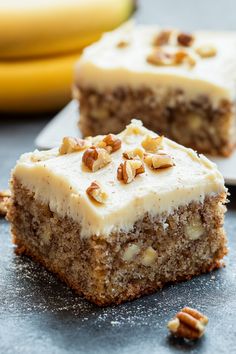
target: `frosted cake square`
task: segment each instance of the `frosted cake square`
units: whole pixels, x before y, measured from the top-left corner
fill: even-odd
[[[153,292],[170,282],[177,282],[218,267],[227,251],[225,234],[223,229],[226,195],[223,178],[213,163],[203,156],[143,127],[141,121],[133,120],[124,131],[116,135],[111,134],[84,139],[65,137],[60,147],[44,152],[37,151],[22,155],[12,173],[12,199],[8,213],[14,242],[17,246],[17,252],[26,254],[42,264],[49,270],[55,273],[71,287],[91,301],[99,305],[117,304]]]
[[[176,30],[163,30],[157,27],[143,26],[131,26],[127,25],[115,31],[105,34],[101,40],[85,50],[77,65],[75,77],[75,95],[79,98],[80,110],[80,128],[85,136],[120,132],[133,117],[140,117],[147,128],[151,129],[199,152],[225,156],[230,155],[234,148],[236,139],[235,122],[236,35],[229,32],[222,33],[200,32],[189,34]]]

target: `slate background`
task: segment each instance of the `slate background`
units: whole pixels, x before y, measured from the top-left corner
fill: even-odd
[[[72,353],[124,354],[159,353],[167,354],[183,352],[192,353],[236,353],[236,329],[235,325],[236,305],[236,189],[230,187],[231,199],[226,216],[226,228],[229,239],[230,254],[226,258],[227,267],[181,284],[168,286],[156,294],[116,307],[100,309],[80,298],[48,272],[25,257],[15,257],[10,240],[8,223],[4,219],[0,219],[0,352],[5,354],[24,353],[36,354],[43,353],[57,354]],[[175,26],[190,30],[199,28],[236,30],[236,1],[190,0],[166,1],[143,0],[136,16],[139,23],[158,23],[164,26]],[[52,116],[11,116],[0,113],[0,188],[6,188],[10,171],[19,155],[34,148],[34,140],[36,136]],[[199,341],[191,343],[171,338],[165,327],[168,320],[184,305],[194,306],[206,313],[210,319],[206,335]]]

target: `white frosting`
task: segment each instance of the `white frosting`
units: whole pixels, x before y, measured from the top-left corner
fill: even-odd
[[[146,134],[157,136],[142,126],[140,121],[134,120],[119,136],[122,141],[122,148],[111,155],[113,161],[105,167],[95,172],[88,172],[81,163],[83,152],[77,152],[59,156],[58,149],[42,152],[36,151],[32,153],[22,155],[15,168],[13,174],[26,188],[35,193],[35,198],[43,203],[49,204],[50,209],[63,217],[68,216],[77,222],[81,223],[81,237],[87,237],[94,235],[108,235],[112,232],[122,230],[128,231],[138,219],[142,218],[146,212],[153,216],[164,212],[171,213],[178,207],[194,201],[202,202],[207,195],[215,195],[225,190],[223,178],[213,163],[203,156],[199,156],[193,151],[165,138],[164,143],[164,149],[174,158],[175,166],[170,168],[154,171],[146,167],[145,173],[137,176],[129,185],[117,180],[116,174],[117,168],[123,160],[122,152],[132,149],[140,145]],[[86,190],[93,180],[98,180],[108,194],[107,202],[103,205],[94,202],[86,195]],[[134,133],[133,129],[139,127],[139,133]]]
[[[162,66],[158,66],[150,64],[146,61],[147,56],[151,53],[153,47],[152,44],[153,38],[157,35],[160,30],[158,27],[148,26],[138,26],[126,25],[115,31],[105,34],[100,41],[87,48],[77,64],[76,71],[76,81],[78,85],[92,87],[101,91],[107,89],[111,89],[118,86],[129,86],[133,88],[143,86],[155,88],[182,88],[189,100],[200,94],[205,94],[209,96],[215,106],[218,104],[219,100],[223,98],[231,100],[235,99],[236,57],[236,36],[229,32],[198,32],[194,33],[195,40],[193,46],[189,48],[181,47],[185,50],[196,60],[196,64],[193,68],[188,65]],[[196,54],[195,49],[203,44],[212,46],[216,48],[217,52],[216,56],[209,58],[202,58]],[[116,44],[123,40],[128,41],[129,45],[124,48],[118,48]],[[169,45],[167,49],[172,50],[176,48],[176,45]]]

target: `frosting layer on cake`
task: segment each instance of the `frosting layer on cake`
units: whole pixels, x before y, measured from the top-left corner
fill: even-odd
[[[147,213],[154,216],[161,213],[171,213],[181,205],[185,205],[193,201],[202,202],[206,196],[215,195],[225,191],[224,181],[216,166],[205,157],[168,139],[163,139],[163,149],[172,156],[175,166],[169,168],[154,170],[145,165],[145,172],[136,176],[132,183],[125,184],[117,179],[117,169],[121,162],[124,162],[123,152],[140,147],[142,142],[147,136],[155,137],[158,135],[143,127],[140,121],[134,120],[117,136],[121,141],[121,148],[115,152],[111,154],[111,162],[104,167],[94,172],[89,171],[82,162],[83,151],[60,155],[58,148],[47,151],[29,153],[22,155],[13,171],[13,176],[25,187],[34,193],[37,200],[48,205],[52,211],[57,213],[62,217],[69,217],[81,224],[81,237],[88,237],[92,235],[108,235],[113,232],[132,229],[135,222]],[[108,195],[106,203],[102,204],[95,202],[87,195],[86,190],[94,180],[100,183]],[[103,138],[101,136],[90,139],[91,145]]]
[[[235,98],[236,64],[235,60],[236,54],[236,38],[235,34],[228,32],[206,32],[200,31],[193,34],[194,40],[193,44],[188,47],[178,46],[174,40],[162,47],[170,53],[177,50],[184,50],[196,63],[192,66],[187,64],[177,65],[154,65],[148,62],[147,58],[154,48],[153,43],[154,39],[161,32],[161,28],[150,26],[133,26],[129,24],[119,29],[104,35],[101,40],[87,48],[77,64],[76,71],[76,83],[81,87],[85,86],[95,89],[99,91],[110,90],[116,87],[126,87],[137,88],[141,86],[159,90],[158,95],[165,93],[165,89],[182,89],[187,99],[192,100],[198,95],[207,95],[210,99],[213,106],[217,106],[219,100],[224,99],[232,100]],[[204,57],[198,56],[197,50],[204,47],[212,48],[216,51],[214,56]],[[173,29],[172,37],[175,38],[178,32]]]

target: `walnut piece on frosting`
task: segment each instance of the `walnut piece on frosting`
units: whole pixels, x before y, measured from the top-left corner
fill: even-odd
[[[178,44],[185,47],[189,47],[193,44],[194,38],[194,36],[188,33],[179,33],[177,36],[177,40]]]
[[[130,125],[129,123],[126,127],[126,130],[125,131],[126,135],[136,134],[137,135],[142,133],[142,128],[143,124],[142,121],[141,121],[137,119],[132,119]]]
[[[109,153],[112,153],[120,149],[121,147],[121,141],[120,139],[115,136],[117,135],[112,134],[108,134],[108,135],[104,137],[102,141],[100,141],[97,145],[98,147],[106,149]]]
[[[160,32],[159,32],[157,36],[156,35],[153,41],[153,45],[156,46],[160,46],[167,45],[169,42],[172,31],[170,30],[164,30]]]
[[[147,62],[153,65],[162,66],[172,66],[184,64],[188,64],[191,66],[195,65],[195,62],[193,57],[192,57],[186,52],[182,50],[177,50],[176,52],[172,53],[163,50],[162,47],[156,47],[146,58]]]
[[[92,146],[85,151],[82,158],[83,163],[93,172],[97,171],[111,162],[111,158],[109,153],[105,149]]]
[[[154,153],[155,152],[159,149],[162,148],[163,140],[164,137],[162,136],[153,137],[149,135],[146,135],[144,139],[141,144],[145,151]]]
[[[196,53],[202,57],[203,58],[207,58],[215,56],[217,54],[217,50],[214,46],[210,45],[203,45],[199,47],[198,47],[195,49]]]
[[[190,55],[188,55],[185,61],[190,67],[192,67],[196,65],[196,61],[194,57]]]
[[[144,157],[144,150],[141,148],[138,147],[132,150],[128,150],[124,152],[123,153],[123,157],[129,160],[137,159],[141,159],[141,161]]]
[[[108,197],[107,193],[105,192],[101,186],[97,181],[93,181],[89,187],[87,188],[86,192],[89,196],[90,197],[96,201],[101,204],[104,204],[106,201]]]
[[[175,65],[175,58],[173,54],[165,51],[161,48],[159,47],[155,47],[152,52],[148,55],[146,59],[149,64],[160,66],[168,66]]]
[[[72,153],[77,151],[81,151],[88,147],[90,145],[88,140],[72,137],[66,136],[68,137],[64,137],[62,142],[59,148],[59,154],[63,155],[64,154]]]
[[[174,164],[173,160],[171,156],[163,152],[155,154],[146,154],[144,158],[144,161],[150,168],[155,169],[161,169],[168,168],[174,166]]]
[[[145,172],[145,169],[143,164],[141,160],[137,159],[138,160],[128,160],[123,163],[120,164],[117,170],[117,178],[119,181],[123,181],[126,184],[131,183],[138,174],[141,174]]]
[[[129,42],[128,41],[123,39],[124,40],[120,40],[116,45],[116,47],[121,49],[124,48],[128,47],[129,46]]]
[[[192,56],[188,53],[182,50],[180,50],[175,53],[175,60],[176,64],[182,64],[184,63],[190,65],[188,66],[192,66],[196,65],[196,61],[193,56]]]

